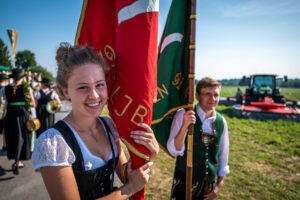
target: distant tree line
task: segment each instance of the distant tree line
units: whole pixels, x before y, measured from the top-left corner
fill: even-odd
[[[286,82],[281,82],[280,87],[293,88],[300,88],[300,79],[298,78],[294,79],[288,79],[288,81]]]
[[[223,84],[221,85],[228,86],[248,86],[248,81],[244,81],[243,79],[220,79],[222,80],[217,80]],[[294,79],[288,79],[287,83],[281,80],[278,80],[277,83],[279,87],[290,88],[300,88],[300,79],[298,78]]]
[[[230,86],[241,86],[240,81],[241,83],[241,79],[224,79],[220,80],[217,80],[223,84],[221,85]],[[247,83],[246,85],[248,85]]]
[[[24,69],[26,71],[36,72],[42,75],[42,76],[54,81],[54,78],[51,72],[50,72],[45,68],[38,64],[37,63],[35,59],[35,54],[33,53],[29,50],[25,50],[23,51],[18,51],[16,54],[15,61],[16,59],[15,64],[16,68]],[[0,39],[0,65],[3,66],[10,67],[8,68],[12,69],[12,64],[11,57],[9,53],[8,48],[5,44],[1,38]]]
[[[5,66],[10,68],[12,67],[10,57],[8,48],[5,44],[1,38],[0,39],[0,65]]]

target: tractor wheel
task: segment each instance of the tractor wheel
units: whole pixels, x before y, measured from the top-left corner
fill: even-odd
[[[275,103],[285,104],[286,102],[284,97],[283,96],[279,96],[274,98]]]
[[[250,105],[251,102],[255,100],[254,99],[252,96],[246,96],[245,101],[245,105]]]

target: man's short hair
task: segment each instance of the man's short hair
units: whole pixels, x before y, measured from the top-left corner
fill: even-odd
[[[219,87],[217,88],[221,89],[221,85],[223,85],[214,79],[209,77],[205,77],[203,78],[197,83],[196,90],[196,91],[199,95],[200,93],[203,88],[212,87]]]

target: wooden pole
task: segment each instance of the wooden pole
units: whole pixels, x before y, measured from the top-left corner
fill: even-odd
[[[188,101],[190,106],[189,109],[193,109],[194,101],[194,83],[195,75],[194,71],[195,59],[195,51],[196,47],[195,38],[196,18],[197,18],[196,11],[196,0],[190,0],[191,9],[190,16],[190,34],[189,55],[189,72],[188,76],[189,80],[189,86],[188,95],[189,93]],[[186,176],[186,200],[191,200],[192,198],[192,180],[193,152],[193,140],[194,126],[193,124],[189,126],[188,131],[187,140],[188,138],[187,145],[187,157]]]

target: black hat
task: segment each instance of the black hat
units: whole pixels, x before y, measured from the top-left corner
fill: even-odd
[[[23,70],[15,68],[14,70],[13,68],[11,75],[10,73],[9,77],[15,79],[20,79],[24,77],[25,75],[23,72]]]
[[[0,80],[7,79],[9,79],[9,76],[6,74],[0,73]]]
[[[42,79],[41,83],[49,87],[52,85],[51,80],[47,78],[42,78]]]

